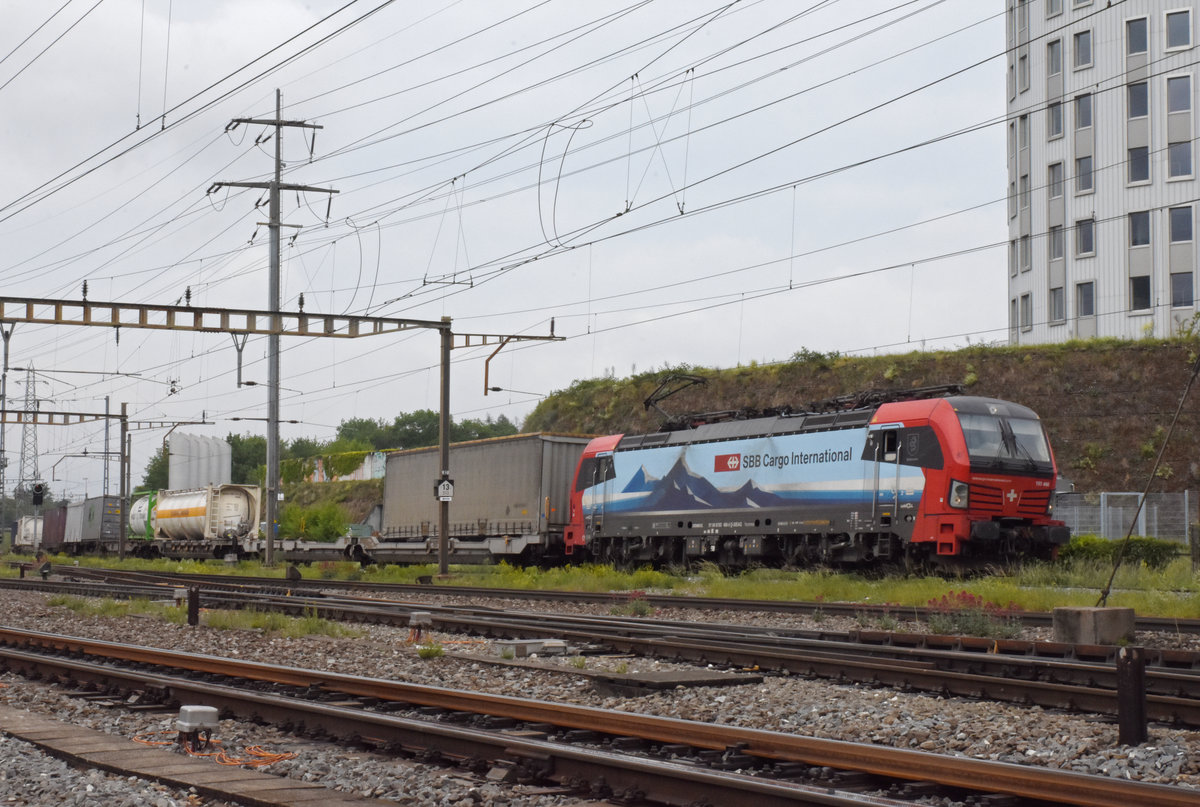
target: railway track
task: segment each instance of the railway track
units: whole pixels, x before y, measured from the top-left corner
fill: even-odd
[[[1058,710],[1118,716],[1121,706],[1117,688],[1116,656],[1120,648],[860,631],[846,632],[789,630],[661,620],[498,611],[487,607],[436,606],[408,601],[256,593],[249,585],[239,584],[201,594],[206,608],[251,608],[346,621],[408,627],[415,613],[422,613],[434,631],[503,639],[563,639],[582,652],[621,652],[679,662],[769,671],[954,696],[1011,702]],[[1159,649],[1147,651],[1146,717],[1153,722],[1200,727],[1200,653]],[[98,579],[89,581],[0,581],[0,586],[27,587],[98,597],[160,597],[178,589],[142,584],[114,584]],[[638,694],[641,681],[614,677],[607,684],[617,691]]]
[[[489,772],[489,779],[554,782],[591,797],[681,805],[750,802],[760,805],[898,805],[915,796],[940,796],[982,804],[1042,805],[1066,804],[1084,807],[1124,807],[1138,803],[1175,807],[1197,803],[1195,791],[1070,772],[638,714],[470,692],[9,629],[0,629],[0,663],[7,669],[64,683],[68,686],[152,694],[164,704],[212,705],[237,718],[300,728],[305,734]]]
[[[72,576],[145,583],[149,585],[198,585],[233,589],[251,587],[260,590],[369,592],[392,598],[437,595],[471,598],[621,605],[630,601],[629,592],[589,592],[452,586],[437,584],[399,584],[373,583],[358,581],[299,579],[290,580],[278,577],[241,577],[177,573],[151,573],[54,566],[53,573]],[[804,615],[820,614],[852,618],[867,616],[874,618],[889,617],[926,621],[938,611],[927,607],[906,605],[778,600],[753,600],[646,594],[638,593],[637,598],[654,608],[724,611],[751,611]],[[1200,634],[1200,619],[1140,616],[1136,620],[1136,630]],[[1050,612],[1013,611],[1005,615],[1027,627],[1050,627],[1053,618]]]

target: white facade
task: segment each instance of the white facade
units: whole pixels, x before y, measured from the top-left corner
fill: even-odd
[[[1197,0],[1006,0],[1008,62],[1007,149],[1009,184],[1009,341],[1013,344],[1061,342],[1071,338],[1168,336],[1191,324],[1195,313],[1197,210],[1200,200],[1195,141],[1200,58],[1197,42]]]

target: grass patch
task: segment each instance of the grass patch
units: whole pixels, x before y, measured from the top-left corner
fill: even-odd
[[[300,638],[309,636],[320,635],[336,638],[358,638],[364,635],[362,631],[310,614],[300,617],[293,617],[277,613],[252,610],[216,610],[202,612],[202,622],[205,626],[220,630],[255,630],[290,638]]]
[[[899,621],[913,620],[912,607],[922,607],[955,591],[965,591],[987,602],[1012,603],[1027,611],[1048,611],[1058,606],[1094,606],[1111,572],[1111,561],[1081,554],[1051,563],[1032,563],[966,579],[950,579],[934,576],[874,576],[825,570],[753,569],[729,576],[709,563],[687,570],[617,570],[605,565],[587,564],[548,569],[514,567],[507,564],[451,566],[446,584],[524,590],[539,589],[626,594],[627,600],[618,600],[616,613],[650,615],[649,602],[637,603],[642,593],[808,602],[847,602],[890,606],[890,616]],[[1192,572],[1189,558],[1175,557],[1162,562],[1139,559],[1126,560],[1118,572],[1108,604],[1132,608],[1140,615],[1200,619],[1200,576]],[[81,566],[184,573],[212,573],[283,578],[286,566],[267,567],[249,560],[229,566],[221,561],[190,561],[78,558]],[[363,567],[353,562],[323,562],[298,567],[303,577],[311,579],[360,580],[375,583],[417,583],[420,577],[437,575],[436,565]],[[77,559],[57,555],[52,562],[66,565]],[[0,572],[10,577],[17,572],[0,563]],[[252,624],[244,629],[281,630]]]
[[[429,660],[443,657],[445,654],[444,647],[440,644],[435,642],[433,643],[418,645],[417,652],[419,658]]]
[[[645,592],[640,590],[628,592],[624,602],[610,609],[610,614],[620,616],[636,616],[641,617],[648,616],[654,612],[654,608],[646,598]]]
[[[146,615],[166,619],[173,616],[170,612],[180,610],[171,605],[159,602],[152,602],[146,599],[118,600],[107,598],[96,600],[67,595],[53,595],[47,598],[47,604],[53,607],[63,607],[85,617],[94,617],[116,618],[134,615]]]

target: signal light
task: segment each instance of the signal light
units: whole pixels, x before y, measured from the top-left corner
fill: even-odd
[[[46,485],[41,482],[35,482],[32,487],[32,504],[37,505],[42,505],[46,489]]]

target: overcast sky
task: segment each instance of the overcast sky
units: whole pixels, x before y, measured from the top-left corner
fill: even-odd
[[[707,4],[666,0],[431,0],[427,3],[182,0],[59,0],[6,4],[0,36],[0,146],[6,171],[0,195],[0,295],[79,300],[86,280],[89,300],[192,305],[266,309],[269,247],[264,193],[212,184],[267,181],[273,166],[272,130],[256,124],[225,131],[232,118],[274,118],[275,89],[282,90],[284,119],[322,126],[284,129],[285,182],[338,190],[338,194],[284,192],[282,309],[307,311],[453,320],[455,333],[549,335],[552,320],[562,342],[510,344],[490,364],[490,383],[512,391],[483,395],[486,348],[454,351],[452,407],[455,419],[504,415],[519,423],[541,396],[582,379],[690,365],[718,368],[781,361],[804,349],[855,355],[1003,341],[1006,336],[1003,9],[973,0],[745,0]],[[9,366],[36,368],[42,409],[91,412],[126,402],[134,420],[212,420],[191,434],[263,433],[266,410],[266,389],[236,386],[237,354],[229,335],[16,325]],[[352,340],[283,339],[281,416],[283,436],[329,439],[344,418],[381,418],[438,405],[438,338],[432,331]],[[100,494],[102,462],[68,455],[103,450],[103,429],[95,424],[38,429],[40,473],[58,492]],[[265,337],[244,346],[242,377],[266,384]],[[135,485],[165,431],[136,432],[132,466]],[[10,425],[6,437],[9,485],[19,477],[21,430]],[[23,407],[26,374],[9,370],[9,406]]]

